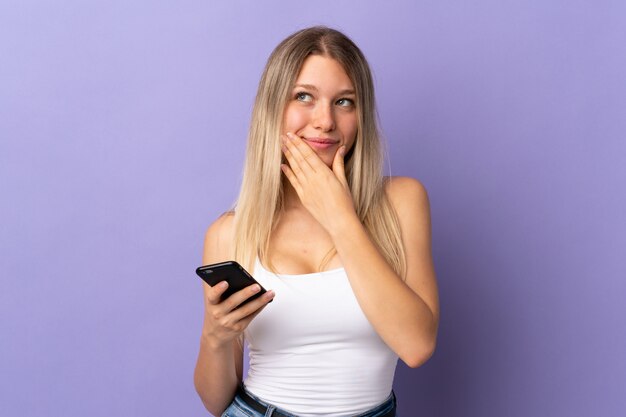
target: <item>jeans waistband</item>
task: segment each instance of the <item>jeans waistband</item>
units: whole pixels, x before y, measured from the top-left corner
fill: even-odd
[[[263,414],[267,413],[268,408],[272,408],[273,412],[270,416],[277,417],[298,417],[278,408],[259,399],[249,392],[241,384],[237,391],[237,397],[243,402],[251,408],[256,411]],[[388,398],[382,403],[364,413],[354,416],[355,417],[396,417],[396,400],[395,393],[392,391]]]

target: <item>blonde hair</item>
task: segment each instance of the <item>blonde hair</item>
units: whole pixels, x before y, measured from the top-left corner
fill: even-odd
[[[234,225],[233,258],[250,270],[258,256],[263,264],[273,268],[268,258],[270,236],[279,219],[284,203],[282,183],[280,137],[284,111],[297,77],[306,58],[312,55],[322,55],[333,59],[340,63],[353,83],[356,97],[357,120],[357,135],[354,145],[345,157],[346,176],[349,184],[357,214],[372,240],[395,271],[404,278],[406,270],[406,262],[397,215],[386,197],[382,173],[383,153],[380,134],[377,123],[373,82],[368,63],[359,48],[347,37],[339,31],[321,26],[317,26],[298,31],[281,42],[270,55],[260,81],[253,109],[241,189],[235,207]],[[321,260],[320,271],[335,252],[334,248]]]

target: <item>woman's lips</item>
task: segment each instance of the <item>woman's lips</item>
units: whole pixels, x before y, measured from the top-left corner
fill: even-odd
[[[333,139],[319,138],[304,138],[304,139],[312,148],[317,149],[324,150],[329,148],[337,144],[338,142],[339,141]]]

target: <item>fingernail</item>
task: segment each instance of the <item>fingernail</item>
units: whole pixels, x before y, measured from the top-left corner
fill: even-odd
[[[340,149],[340,154],[342,157],[345,156],[346,151],[346,147],[344,146],[343,145]]]
[[[260,289],[259,285],[255,284],[252,288],[252,291],[256,293],[256,291],[257,293]]]
[[[227,281],[223,281],[219,283],[220,288],[224,288],[228,287],[228,285]]]
[[[270,291],[272,290],[268,291],[265,295],[265,297],[269,299],[273,298],[275,294],[274,291]]]

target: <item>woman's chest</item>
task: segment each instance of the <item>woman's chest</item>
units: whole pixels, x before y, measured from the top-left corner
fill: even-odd
[[[338,268],[341,264],[339,259],[335,254],[333,241],[330,236],[320,225],[310,222],[293,221],[289,222],[282,222],[272,233],[269,244],[268,263],[278,272],[285,274],[303,274]]]
[[[299,276],[277,276],[264,271],[254,270],[261,285],[276,292],[275,299],[250,324],[246,336],[253,345],[270,349],[298,348],[298,346],[321,343],[327,346],[348,343],[361,343],[373,337],[378,338],[362,311],[352,290],[345,270],[341,269]]]

